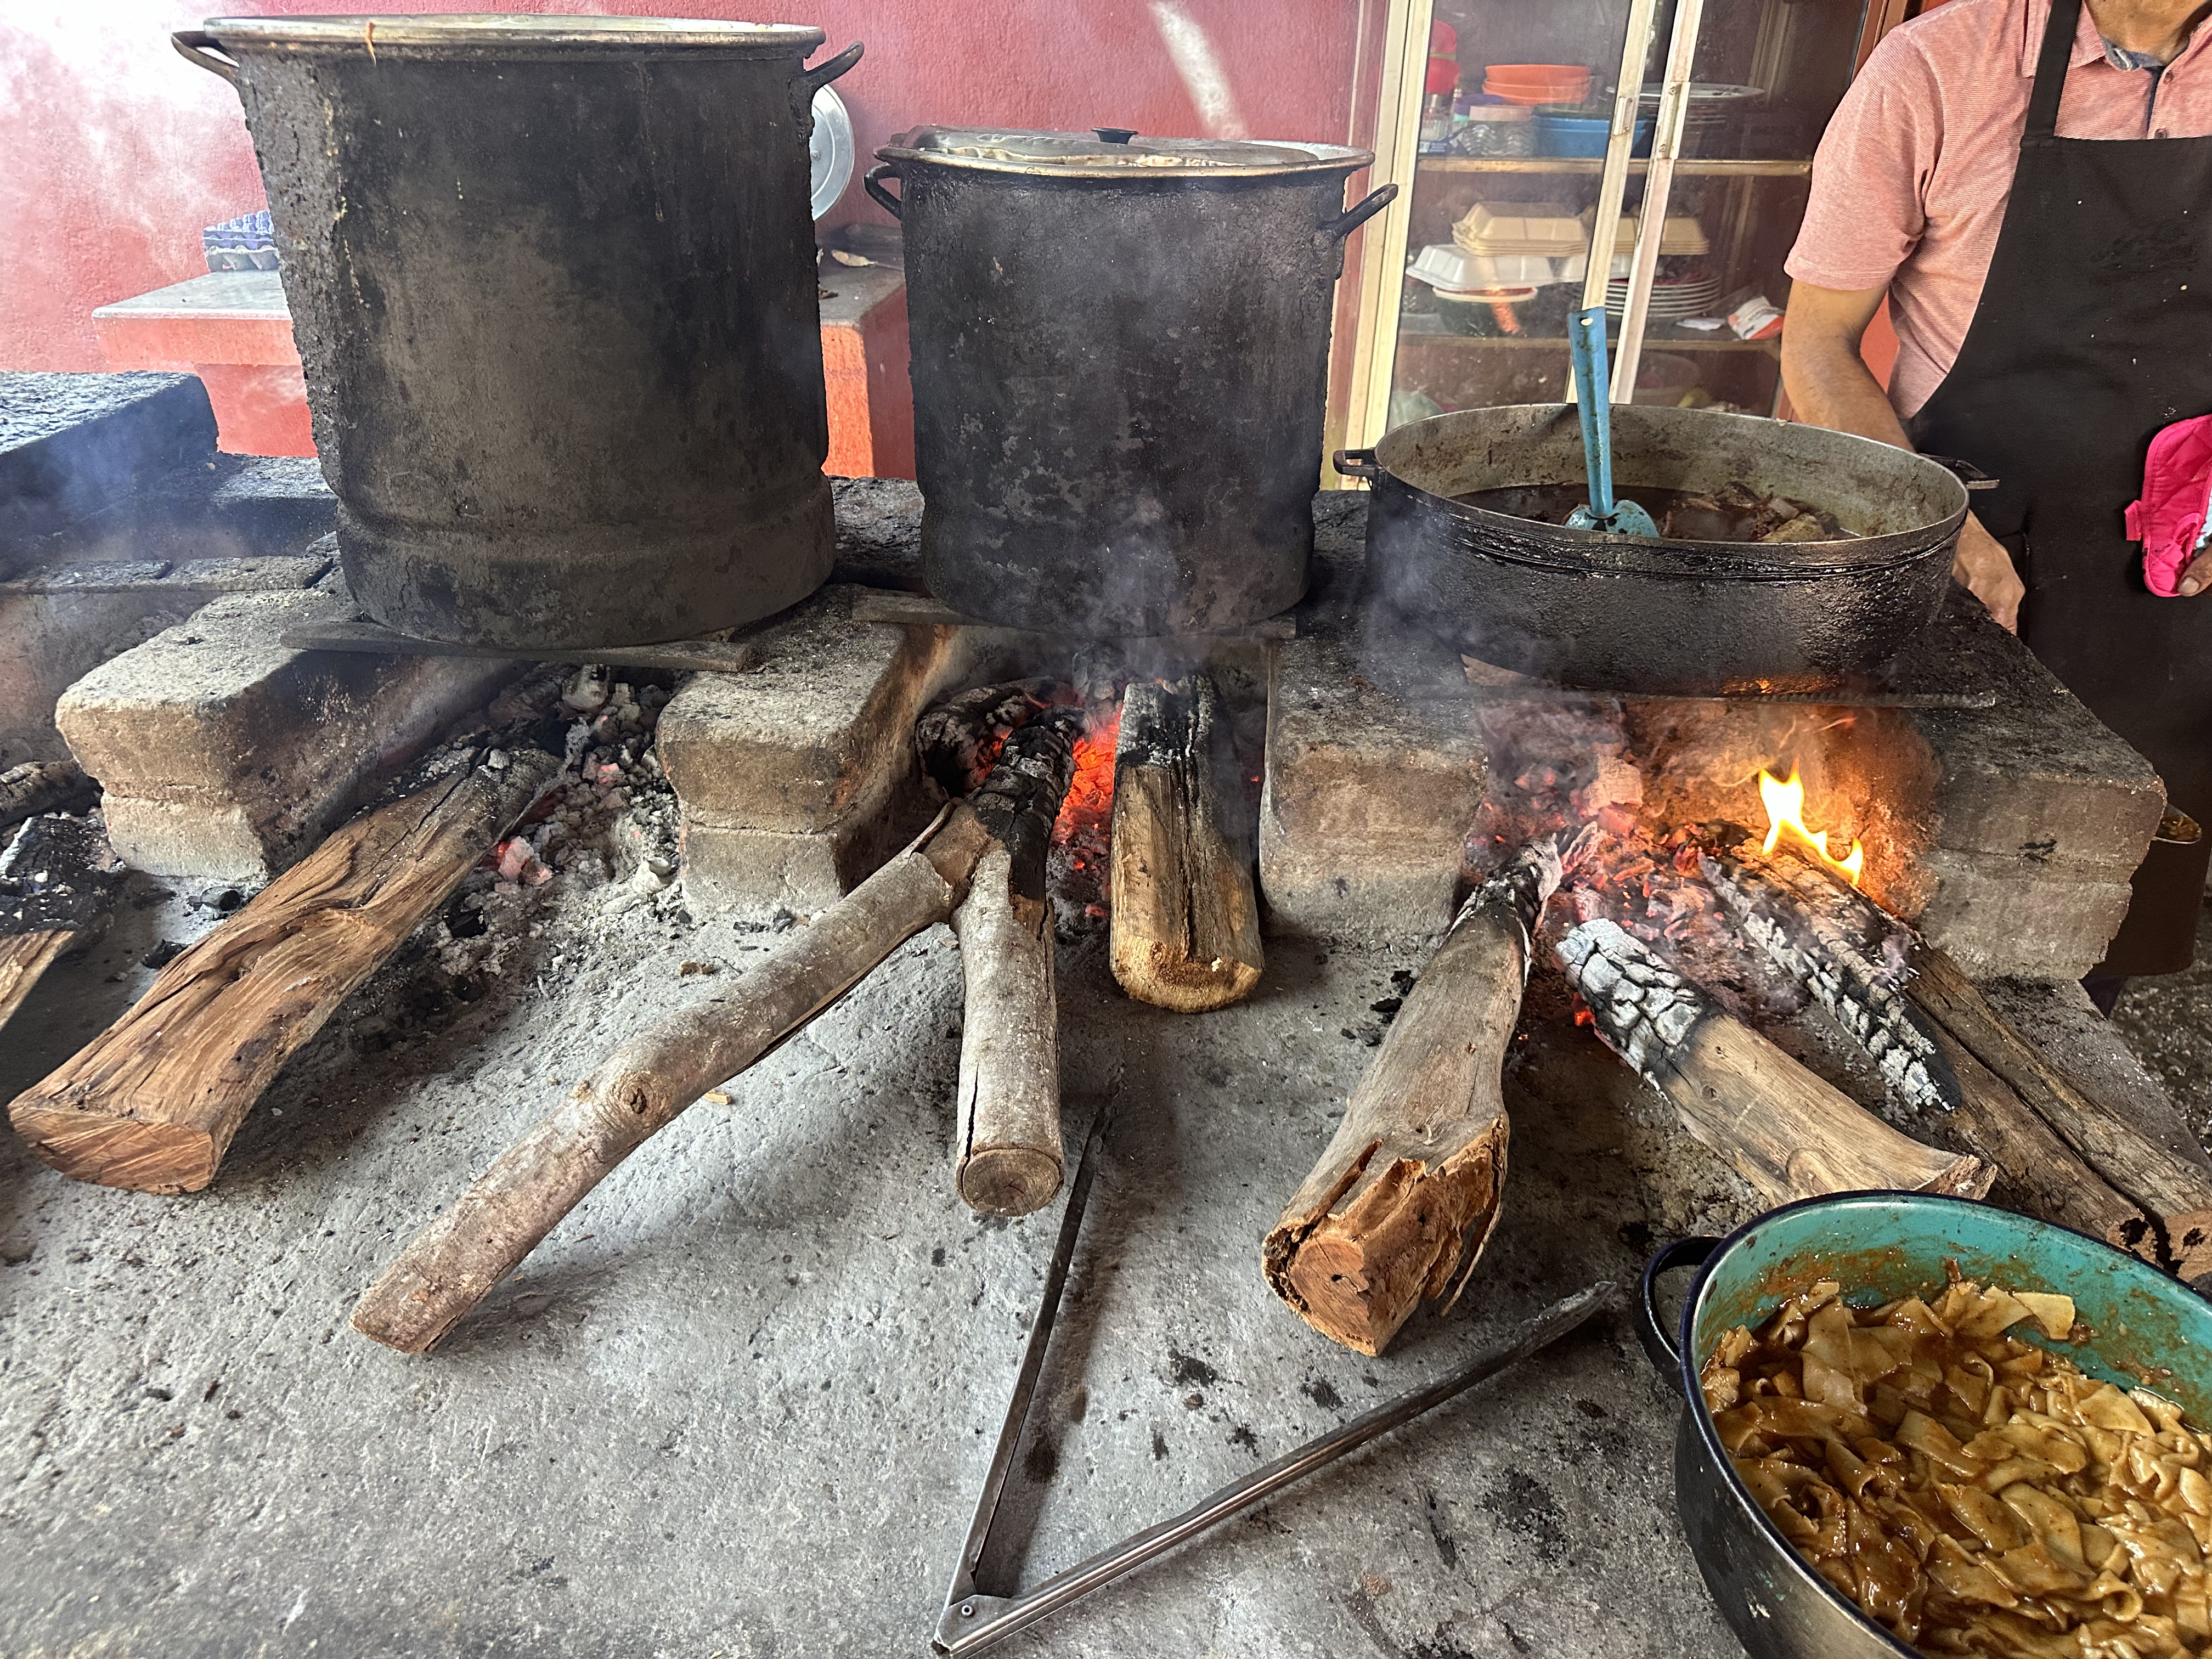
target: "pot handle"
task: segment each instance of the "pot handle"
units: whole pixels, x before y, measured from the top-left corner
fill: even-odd
[[[900,198],[891,194],[884,188],[879,181],[886,177],[896,178],[900,176],[894,163],[884,162],[870,169],[864,177],[864,185],[867,193],[896,219],[902,219],[902,204]]]
[[[1354,450],[1340,449],[1332,456],[1332,465],[1340,475],[1373,483],[1378,481],[1382,473],[1375,460],[1376,451],[1371,448]]]
[[[216,56],[213,49],[217,46],[216,37],[205,31],[190,30],[173,33],[171,37],[173,47],[187,61],[219,76],[235,87],[240,84],[240,78],[238,65],[230,58]]]
[[[1357,204],[1321,228],[1316,234],[1316,246],[1324,248],[1344,240],[1354,230],[1396,199],[1400,188],[1395,182],[1379,187]]]
[[[1657,1281],[1662,1275],[1680,1267],[1704,1266],[1723,1242],[1716,1237],[1697,1235],[1663,1246],[1650,1257],[1643,1272],[1636,1310],[1638,1333],[1649,1361],[1662,1376],[1672,1379],[1679,1375],[1681,1356],[1667,1332],[1656,1304]]]
[[[1990,490],[1997,488],[2002,481],[1984,471],[1972,463],[1960,459],[1929,454],[1922,457],[1952,471],[1969,491]]]
[[[813,94],[827,84],[839,78],[860,62],[864,53],[864,42],[855,41],[832,58],[813,66],[802,69],[799,78],[806,86],[810,103]]]

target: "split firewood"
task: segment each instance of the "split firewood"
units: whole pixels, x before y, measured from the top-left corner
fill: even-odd
[[[553,1227],[635,1149],[706,1092],[743,1072],[835,1003],[907,939],[932,924],[948,921],[966,898],[979,862],[993,846],[1010,847],[1057,815],[1054,781],[1064,790],[1075,722],[1073,717],[1033,722],[1010,737],[989,780],[972,801],[951,805],[916,841],[730,986],[727,989],[623,1044],[547,1118],[503,1152],[451,1207],[421,1231],[356,1307],[354,1328],[404,1352],[427,1351],[518,1265]]]
[[[979,788],[987,779],[1006,738],[1050,703],[1058,686],[1049,679],[1027,679],[969,689],[928,709],[915,722],[915,740],[922,770],[950,795],[963,799]]]
[[[1209,677],[1198,673],[1172,685],[1133,681],[1124,696],[1115,768],[1111,847],[1111,963],[1116,979],[1132,998],[1186,1013],[1228,1006],[1248,994],[1261,978],[1264,962],[1240,782],[1227,724],[1218,718],[1217,693]]]
[[[81,814],[97,802],[100,793],[98,784],[85,775],[73,760],[27,762],[0,773],[0,830],[9,829],[29,818],[44,814]]]
[[[1785,852],[1771,855],[1774,862],[1753,862],[1737,851],[1715,848],[1700,856],[1700,872],[1735,922],[1795,982],[1802,986],[1869,1053],[1891,1094],[1914,1110],[1949,1111],[1959,1103],[1960,1088],[1930,1022],[1902,993],[1911,933],[1870,901]]]
[[[98,825],[87,818],[52,812],[25,821],[0,857],[0,1028],[12,1018],[51,965],[92,940],[105,925],[109,905],[128,872],[112,854]]]
[[[1948,954],[1924,943],[1914,956],[1915,974],[1906,989],[1915,1003],[1963,1048],[1995,1074],[2112,1188],[2148,1218],[2162,1265],[2191,1283],[2212,1272],[2212,1174],[2148,1138],[2055,1065],[1986,1000]]]
[[[995,832],[974,872],[967,896],[951,919],[961,948],[965,1000],[957,1090],[957,1188],[964,1202],[983,1213],[1008,1216],[1031,1213],[1052,1200],[1063,1178],[1054,975],[1055,942],[1046,892],[1047,861],[1054,820],[1070,783],[1080,715],[1069,708],[1053,711],[1024,731],[1022,748],[1037,768],[1021,781],[1034,787],[1005,814],[993,805],[993,783],[987,783],[973,804]]]
[[[10,1120],[39,1158],[75,1179],[155,1193],[197,1191],[210,1183],[240,1124],[286,1061],[447,897],[562,769],[563,743],[557,721],[444,750],[410,774],[400,799],[355,817],[215,930],[173,958],[131,1012],[9,1107]]]
[[[1320,1333],[1364,1354],[1380,1353],[1422,1299],[1455,1301],[1497,1223],[1506,1171],[1509,1132],[1500,1077],[1534,957],[1533,932],[1544,905],[1562,879],[1562,858],[1554,840],[1535,842],[1470,896],[1406,1000],[1317,1165],[1293,1194],[1264,1243],[1263,1267],[1269,1285]]]
[[[1598,918],[1578,924],[1556,946],[1557,959],[1588,1006],[1601,1038],[1673,1103],[1690,1134],[1727,1160],[1771,1205],[1838,1192],[1872,1189],[1919,1190],[1979,1198],[1988,1192],[1996,1172],[1972,1156],[1957,1156],[1925,1146],[1886,1124],[1724,1010],[1614,922]]]
[[[1701,859],[1701,872],[1738,924],[1868,1048],[1894,1097],[1914,1107],[1939,1112],[1950,1137],[1994,1168],[2008,1184],[2009,1198],[2034,1215],[2108,1242],[2164,1267],[2161,1235],[2142,1207],[2120,1193],[2070,1146],[2020,1095],[1911,1000],[1913,962],[1924,959],[1929,948],[1913,931],[1863,894],[1786,849],[1755,860],[1741,850],[1709,853]]]

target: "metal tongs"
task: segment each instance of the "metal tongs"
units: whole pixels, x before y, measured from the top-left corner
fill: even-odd
[[[1595,305],[1570,315],[1569,340],[1591,503],[1577,506],[1565,520],[1569,527],[1611,534],[1658,538],[1660,531],[1645,507],[1632,501],[1615,501],[1613,488],[1610,392],[1605,311]]]
[[[1009,1408],[931,1645],[939,1655],[957,1656],[978,1652],[1101,1587],[1370,1441],[1538,1352],[1579,1326],[1610,1298],[1614,1286],[1602,1280],[1553,1304],[1525,1325],[1510,1340],[1425,1388],[1405,1394],[1213,1492],[1186,1510],[1048,1578],[1029,1590],[1004,1597],[978,1594],[975,1580],[1042,1371],[1091,1188],[1103,1132],[1093,1131],[1072,1184],[1036,1321],[1031,1328]]]

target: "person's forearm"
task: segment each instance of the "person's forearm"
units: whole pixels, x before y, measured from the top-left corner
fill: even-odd
[[[1887,396],[1860,355],[1857,341],[1822,334],[1794,339],[1785,329],[1782,363],[1783,380],[1796,418],[1808,423],[1863,436],[1900,447],[1913,447]]]

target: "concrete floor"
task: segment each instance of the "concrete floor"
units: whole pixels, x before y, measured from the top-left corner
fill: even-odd
[[[696,1106],[598,1191],[438,1354],[403,1358],[346,1328],[351,1302],[412,1229],[635,1023],[701,992],[684,962],[740,965],[767,936],[690,922],[675,898],[560,880],[501,921],[514,936],[486,995],[455,1002],[428,947],[392,965],[283,1073],[206,1193],[165,1200],[69,1183],[0,1138],[0,1650],[12,1659],[213,1659],[217,1656],[922,1655],[1005,1406],[1058,1215],[985,1222],[952,1198],[946,1158],[960,1004],[957,947],[935,929],[715,1104]],[[1277,946],[1261,994],[1244,1007],[1192,1019],[1128,1004],[1112,987],[1096,936],[1063,948],[1065,1071],[1071,1134],[1109,1105],[1115,1122],[1046,1387],[1047,1443],[1023,1454],[1010,1510],[1033,1512],[1024,1577],[1069,1563],[1468,1355],[1558,1295],[1635,1267],[1654,1238],[1729,1225],[1743,1212],[1735,1179],[1655,1113],[1590,1039],[1547,1018],[1514,1062],[1515,1146],[1508,1216],[1461,1310],[1370,1361],[1323,1342],[1265,1291],[1257,1244],[1372,1054],[1373,1004],[1416,957]],[[1734,1651],[1679,1538],[1668,1467],[1675,1407],[1615,1316],[1537,1363],[1479,1390],[1006,1644],[1009,1654],[1266,1656],[1711,1655]],[[143,987],[143,951],[213,921],[148,896],[96,952],[54,973],[0,1041],[0,1085],[12,1093],[64,1056]]]
[[[2202,1139],[2212,1139],[2212,902],[2200,915],[2196,965],[2183,974],[2133,981],[2114,1011],[2114,1023],[2144,1063],[2163,1081],[2191,1129]]]

